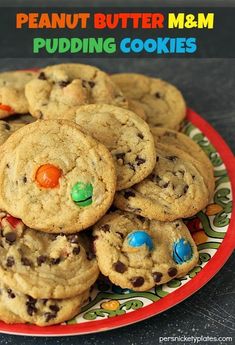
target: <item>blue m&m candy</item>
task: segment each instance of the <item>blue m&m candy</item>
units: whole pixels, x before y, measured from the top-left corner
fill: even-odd
[[[138,230],[129,234],[127,238],[128,242],[128,245],[132,247],[139,247],[144,245],[145,244],[148,248],[149,250],[153,250],[154,247],[152,239],[148,233],[144,231],[140,230]]]
[[[192,257],[192,248],[189,242],[186,240],[182,238],[173,244],[173,259],[177,264],[181,264],[191,259]]]

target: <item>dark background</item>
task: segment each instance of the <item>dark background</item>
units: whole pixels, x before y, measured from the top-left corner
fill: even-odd
[[[218,274],[205,286],[191,297],[177,306],[155,317],[124,328],[97,334],[81,336],[57,338],[47,338],[23,337],[0,334],[0,345],[22,344],[29,345],[118,345],[146,345],[159,344],[159,337],[176,336],[214,336],[221,337],[232,336],[235,340],[235,305],[234,301],[235,285],[235,253],[232,256]],[[183,93],[188,105],[194,109],[213,125],[235,152],[235,67],[235,59],[164,59],[80,59],[79,62],[93,64],[111,73],[116,72],[138,72],[163,78],[179,87]],[[69,60],[41,59],[1,59],[0,64],[0,70],[20,69],[43,66]],[[72,1],[67,2],[66,1],[44,1],[45,5],[53,4],[58,6],[63,4],[85,6],[92,4],[95,6],[104,5],[109,1]],[[133,5],[162,5],[163,1],[136,1],[128,0],[128,6]],[[32,1],[23,0],[9,1],[1,0],[0,5],[32,5]],[[209,2],[201,1],[186,1],[178,0],[177,5],[205,5]],[[235,0],[224,1],[214,0],[209,4],[218,5],[235,5]],[[177,6],[175,2],[165,0],[163,4]],[[112,1],[113,6],[123,5],[123,1]],[[33,4],[37,4],[36,0]],[[174,344],[170,342],[166,344]]]

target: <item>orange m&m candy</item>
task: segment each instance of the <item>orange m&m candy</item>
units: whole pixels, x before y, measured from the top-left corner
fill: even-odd
[[[61,169],[60,169],[55,166],[51,164],[46,164],[39,167],[36,173],[35,178],[36,181],[40,187],[49,188],[54,188],[58,186],[59,182],[59,178],[61,177],[62,173]]]
[[[11,112],[14,110],[9,106],[4,104],[0,104],[0,110],[2,110],[7,112]]]

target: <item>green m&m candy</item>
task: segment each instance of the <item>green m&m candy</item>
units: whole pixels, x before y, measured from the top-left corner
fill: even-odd
[[[83,207],[92,204],[93,188],[92,184],[88,183],[81,182],[77,182],[72,188],[71,193],[71,197],[74,202],[78,205]]]

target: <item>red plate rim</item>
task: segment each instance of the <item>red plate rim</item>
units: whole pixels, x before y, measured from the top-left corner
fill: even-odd
[[[235,237],[233,233],[235,225],[235,212],[232,212],[230,224],[224,239],[216,253],[201,271],[191,280],[184,285],[158,301],[134,311],[126,314],[103,320],[94,321],[90,321],[72,325],[62,325],[42,327],[32,325],[20,324],[14,324],[10,325],[0,321],[0,332],[11,334],[33,336],[53,336],[76,335],[86,334],[104,331],[113,329],[132,324],[156,315],[174,306],[192,295],[207,283],[220,269],[225,263],[231,254],[235,247]],[[235,174],[234,165],[235,159],[233,153],[223,139],[212,126],[193,110],[188,109],[187,114],[187,119],[204,133],[219,153],[227,169],[231,184],[232,191],[233,198],[235,194]]]

